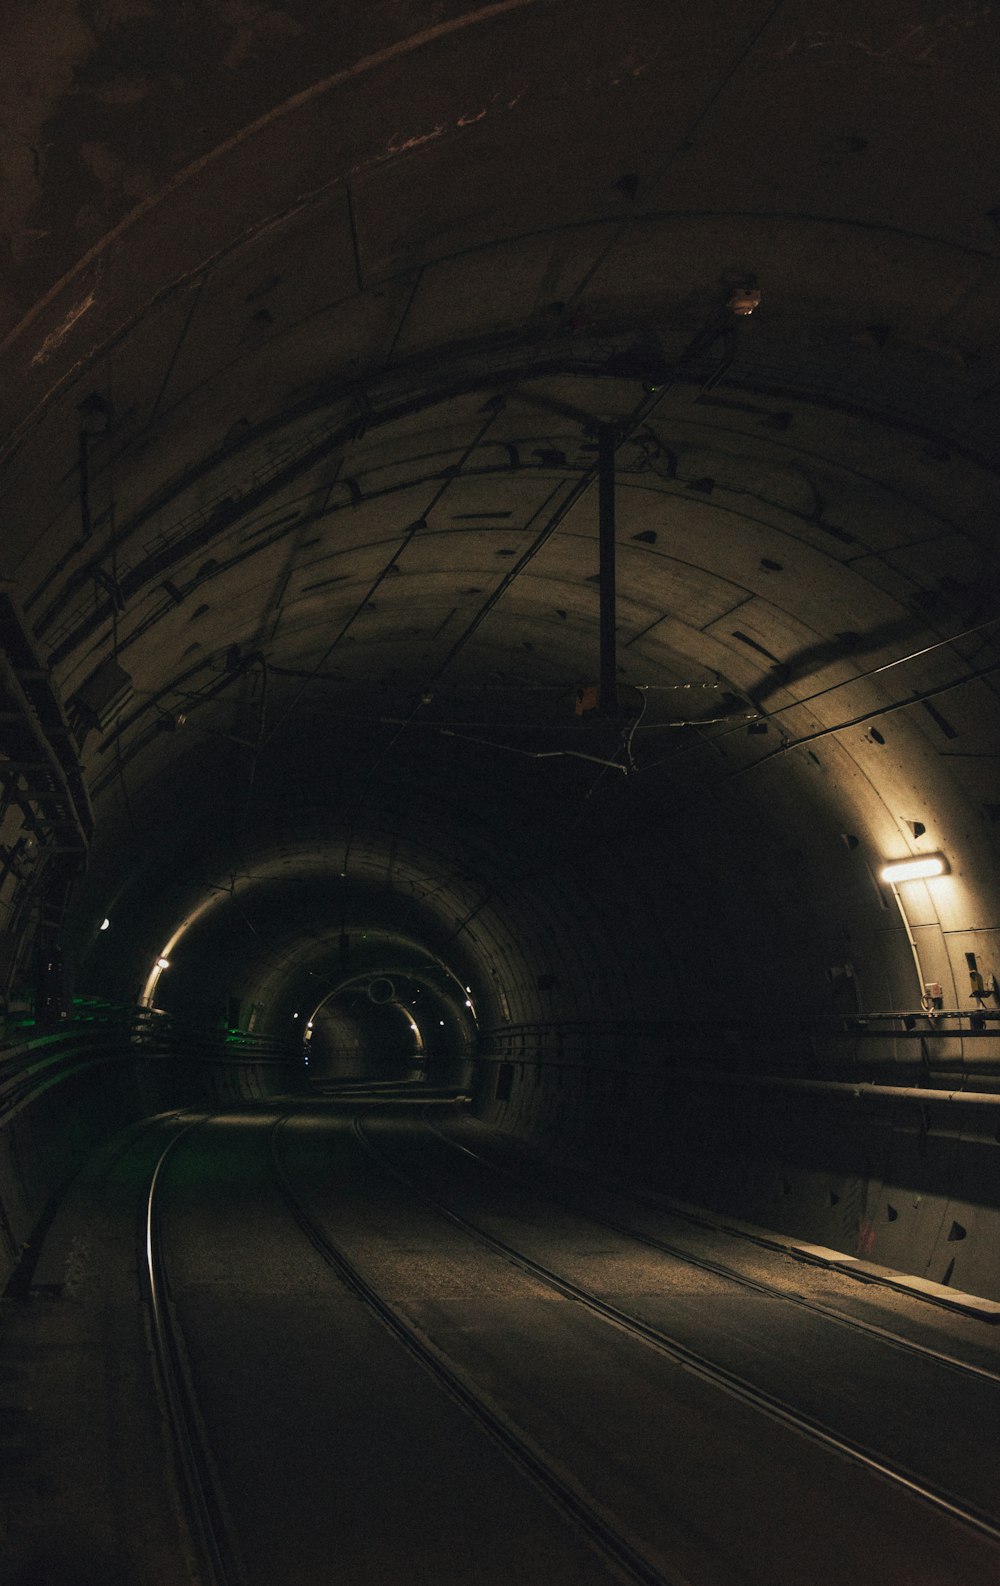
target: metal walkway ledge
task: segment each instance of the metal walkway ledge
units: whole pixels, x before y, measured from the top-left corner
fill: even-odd
[[[709,1208],[645,1188],[631,1185],[632,1192],[649,1206],[671,1212],[696,1225],[745,1240],[805,1262],[833,1269],[864,1283],[882,1286],[990,1324],[1000,1324],[1000,1301],[969,1293],[829,1248],[716,1212]],[[561,1153],[553,1159],[591,1173],[591,1167],[572,1155]],[[609,1187],[621,1189],[626,1186],[620,1180],[609,1181]]]
[[[1000,1301],[966,1293],[915,1275],[908,1274],[826,1247],[809,1243],[734,1219],[714,1220],[703,1209],[677,1201],[670,1201],[669,1205],[709,1226],[817,1265],[833,1268],[861,1281],[881,1285],[993,1324],[1000,1323]]]
[[[864,1281],[878,1283],[935,1303],[993,1324],[1000,1323],[1000,1301],[966,1293],[915,1275],[904,1274],[871,1262],[830,1251],[826,1253],[827,1263]],[[813,1247],[801,1246],[802,1252],[807,1252]]]

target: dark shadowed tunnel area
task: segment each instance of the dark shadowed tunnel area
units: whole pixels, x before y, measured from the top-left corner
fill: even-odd
[[[876,1548],[887,1584],[999,1580],[1000,1499],[975,1485],[997,1452],[969,1442],[973,1409],[941,1387],[941,1433],[923,1449],[888,1403],[938,1403],[938,1388],[804,1334],[822,1310],[897,1340],[992,1395],[1000,1379],[989,1327],[1000,1313],[1000,737],[998,16],[990,5],[520,0],[149,4],[10,0],[0,50],[0,1278],[0,1359],[11,1360],[10,1578],[238,1582],[658,1581],[690,1586],[860,1581]],[[470,1486],[453,1531],[427,1529],[427,1491],[384,1459],[420,1439]],[[318,1531],[319,1477],[295,1465],[337,1428],[358,1467]],[[780,1517],[763,1521],[754,1476],[724,1524],[712,1504],[753,1470],[795,1486]],[[142,1543],[93,1496],[90,1462],[134,1508]],[[750,1309],[710,1287],[738,1268]],[[130,1423],[113,1453],[84,1428]],[[667,1446],[691,1454],[666,1497]],[[335,1334],[355,1400],[322,1350]]]

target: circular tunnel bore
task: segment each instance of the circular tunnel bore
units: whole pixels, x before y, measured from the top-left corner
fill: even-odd
[[[424,1053],[418,1028],[412,1020],[408,1008],[392,994],[374,1004],[364,987],[353,987],[333,994],[314,1011],[305,1028],[308,1067],[312,1079],[349,1079],[398,1080],[422,1077],[424,1070]],[[382,984],[392,984],[382,977]]]
[[[311,1014],[305,1025],[308,1063],[311,1080],[360,1078],[394,1080],[441,1076],[457,1077],[456,1065],[472,1051],[471,1020],[460,1011],[455,994],[445,995],[429,981],[398,970],[391,975],[384,973],[354,978],[326,997]]]
[[[595,1501],[588,1539],[620,1511],[623,1540],[677,1527],[630,1579],[859,1579],[875,1557],[887,1579],[992,1580],[997,1524],[988,1397],[997,1354],[972,1336],[1000,1303],[1000,116],[998,8],[778,0],[469,0],[93,3],[17,0],[5,6],[0,59],[0,1282],[5,1290],[3,1539],[24,1547],[3,1578],[186,1579],[198,1548],[177,1545],[162,1388],[194,1382],[194,1445],[241,1517],[248,1578],[267,1580],[321,1576],[334,1556],[345,1577],[591,1579],[589,1558],[552,1567],[553,1493]],[[159,1179],[175,1343],[140,1405],[152,1295],[135,1289],[135,1228],[168,1133],[189,1128]],[[317,1218],[436,1349],[409,1381],[399,1344],[344,1286]],[[737,1368],[716,1397],[671,1354],[609,1326],[607,1300],[679,1329],[698,1358]],[[539,1305],[539,1260],[573,1254],[605,1311],[587,1320],[564,1286]],[[401,1182],[411,1172],[509,1247],[492,1253]],[[797,1403],[816,1430],[843,1428],[847,1442],[806,1448],[770,1412]],[[479,1379],[504,1417],[480,1448],[467,1394]],[[753,1356],[770,1399],[760,1415],[731,1389]],[[855,1462],[866,1449],[906,1472],[896,1523],[887,1471]],[[608,1221],[642,1200],[639,1243]],[[634,1455],[640,1479],[618,1512],[614,1493]],[[104,1244],[86,1198],[112,1197]],[[682,1273],[673,1239],[710,1252]],[[525,1433],[525,1493],[508,1456]],[[453,1357],[455,1398],[431,1379]],[[150,1281],[157,1219],[145,1201]]]
[[[266,62],[245,35],[202,51],[183,105],[119,80],[116,27],[79,32],[57,72],[39,35],[11,25],[21,120],[2,216],[21,263],[6,272],[0,367],[3,691],[0,969],[7,1020],[71,1016],[73,993],[156,1006],[277,1040],[360,970],[376,976],[433,962],[470,993],[444,1012],[448,1064],[469,1063],[482,1114],[672,1174],[691,1193],[966,1282],[1000,1283],[974,1234],[953,1261],[936,1234],[997,1199],[979,1155],[957,1176],[890,1114],[860,1121],[811,1083],[990,1088],[996,1076],[1000,806],[991,779],[997,732],[997,228],[991,136],[963,107],[990,105],[996,21],[984,13],[917,46],[893,12],[847,42],[776,9],[751,30],[728,4],[706,29],[666,22],[661,5],[625,0],[609,47],[606,5],[560,6],[418,7],[343,16],[337,37],[309,4]],[[935,1211],[889,1222],[881,1203],[900,1174]],[[886,882],[885,863],[941,853],[948,867],[935,877]],[[382,933],[377,963],[342,963],[339,941]],[[133,18],[155,61],[166,22]],[[102,125],[81,141],[77,116],[84,99]],[[212,93],[205,60],[234,90]]]

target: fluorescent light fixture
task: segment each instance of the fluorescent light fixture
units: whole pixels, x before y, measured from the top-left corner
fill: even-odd
[[[884,881],[890,883],[926,878],[941,875],[948,871],[947,861],[942,854],[926,856],[919,856],[886,864],[881,871],[881,876]]]
[[[156,961],[156,967],[160,970],[165,970],[170,967],[170,960],[163,956],[159,956]]]

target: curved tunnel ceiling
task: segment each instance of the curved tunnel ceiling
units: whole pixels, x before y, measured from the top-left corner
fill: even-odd
[[[190,29],[135,6],[100,25],[54,0],[47,31],[25,12],[13,29],[5,225],[10,237],[2,369],[4,574],[66,704],[98,819],[73,931],[86,972],[120,995],[136,995],[163,946],[219,897],[242,941],[248,912],[272,921],[249,958],[276,1009],[291,997],[292,961],[335,959],[343,929],[421,943],[480,997],[485,1019],[645,1016],[704,994],[822,1008],[843,970],[870,1006],[912,1005],[920,990],[895,900],[875,875],[881,857],[944,849],[952,874],[907,898],[921,971],[958,991],[964,951],[997,956],[997,420],[1000,415],[995,17],[895,3],[878,9],[795,4],[533,3],[202,8]],[[599,445],[610,432],[616,448],[618,698],[613,709],[577,711],[600,670]]]

